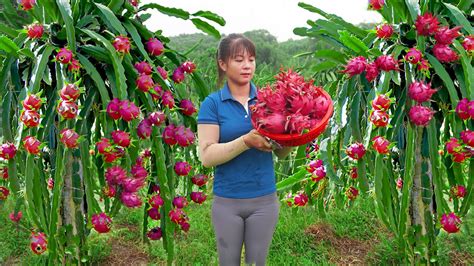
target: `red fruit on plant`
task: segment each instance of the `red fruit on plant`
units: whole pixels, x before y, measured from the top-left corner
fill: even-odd
[[[394,31],[393,27],[389,24],[382,24],[384,25],[379,25],[376,29],[376,34],[378,38],[383,39],[389,39],[392,35]]]
[[[172,108],[174,107],[175,103],[173,95],[171,91],[165,90],[167,91],[164,91],[161,97],[162,104],[165,106],[166,106],[171,109]]]
[[[152,124],[148,118],[141,120],[137,127],[137,133],[138,137],[142,139],[146,139],[149,138],[152,132]]]
[[[73,52],[66,48],[60,48],[55,58],[56,60],[63,64],[68,64],[72,61],[73,57]]]
[[[131,208],[140,207],[142,204],[142,202],[138,195],[135,193],[126,192],[122,192],[121,197],[121,201],[126,207]]]
[[[54,180],[51,178],[50,177],[47,181],[47,187],[50,191],[51,190],[54,188]]]
[[[452,154],[453,158],[453,161],[457,163],[461,163],[465,161],[466,159],[470,157],[470,155],[468,153],[464,152],[456,152]]]
[[[74,102],[67,101],[61,100],[58,105],[57,110],[58,113],[65,119],[75,119],[78,113],[78,107],[76,103]]]
[[[414,48],[410,48],[404,58],[405,58],[406,61],[412,64],[417,64],[421,61],[423,56],[421,52],[418,49]]]
[[[380,154],[387,154],[389,153],[389,149],[390,143],[387,139],[381,136],[377,136],[372,139],[372,147]]]
[[[123,191],[129,193],[133,193],[137,192],[140,188],[144,186],[144,179],[138,179],[126,178],[122,183]]]
[[[62,129],[60,132],[60,140],[66,147],[71,149],[73,148],[77,148],[79,143],[78,141],[79,137],[79,133],[78,135],[74,130],[70,129]]]
[[[381,111],[387,111],[389,108],[391,104],[391,100],[388,96],[384,94],[380,94],[372,101],[372,105],[373,109]]]
[[[365,155],[366,151],[366,150],[363,144],[358,142],[352,144],[347,148],[346,149],[346,154],[351,158],[355,160],[359,160],[360,159]]]
[[[24,123],[24,125],[31,128],[36,127],[39,125],[40,121],[40,115],[36,112],[38,111],[27,110],[23,110],[20,116],[20,120]]]
[[[117,120],[121,117],[120,110],[122,101],[117,98],[115,98],[109,102],[106,109],[107,113],[112,119]]]
[[[352,167],[350,173],[350,177],[353,179],[357,179],[358,177],[357,167]]]
[[[354,200],[358,197],[359,193],[358,189],[357,189],[352,186],[350,186],[346,191],[345,193],[349,200]]]
[[[1,168],[0,169],[0,176],[5,180],[7,180],[9,178],[8,167],[3,167]]]
[[[47,245],[48,243],[45,234],[41,232],[37,233],[32,232],[30,240],[30,247],[33,252],[38,255],[42,254],[43,253],[47,250]]]
[[[116,36],[112,43],[112,44],[118,53],[128,54],[131,46],[129,38],[125,36]]]
[[[114,186],[110,186],[106,185],[108,186],[103,187],[102,192],[106,197],[111,198],[115,197],[116,193],[116,190]]]
[[[68,66],[68,70],[71,72],[78,74],[80,70],[81,66],[79,61],[78,60],[73,58],[71,62]]]
[[[186,197],[181,196],[177,196],[173,199],[172,203],[175,208],[181,209],[187,206],[188,205],[188,201],[187,201]]]
[[[319,166],[321,167],[317,167],[311,174],[311,177],[312,181],[317,182],[318,182],[326,177],[326,171],[324,166]]]
[[[3,143],[0,147],[0,158],[2,158],[6,160],[10,160],[11,159],[15,156],[17,149],[13,143]]]
[[[373,111],[372,111],[370,116],[369,118],[372,123],[377,127],[385,127],[388,125],[389,121],[389,115],[384,111],[375,110]]]
[[[202,192],[191,192],[190,195],[191,200],[196,203],[199,204],[201,204],[206,200],[207,196]]]
[[[392,71],[398,71],[399,69],[398,63],[394,58],[393,56],[389,55],[383,55],[376,58],[375,63],[379,69],[385,71],[385,72]]]
[[[374,10],[379,10],[384,6],[385,2],[385,0],[369,0],[369,4],[368,8]]]
[[[451,187],[450,192],[451,197],[460,198],[464,198],[464,197],[466,194],[466,188],[464,186],[460,185],[456,185],[456,186]]]
[[[153,126],[159,126],[163,123],[164,123],[166,119],[166,115],[164,112],[160,111],[156,111],[152,113],[148,116],[148,119]]]
[[[182,82],[185,78],[183,69],[180,66],[173,71],[171,78],[174,82],[178,84]]]
[[[134,102],[131,102],[127,100],[122,100],[120,106],[120,110],[119,110],[121,118],[125,121],[128,122],[134,119],[138,118],[141,112],[139,108],[139,107],[136,106]]]
[[[456,112],[458,115],[462,120],[466,120],[470,118],[469,109],[470,102],[467,98],[463,98],[463,99],[459,101],[456,107]]]
[[[455,233],[459,231],[460,229],[461,220],[460,219],[454,212],[449,213],[451,214],[443,214],[441,219],[440,222],[442,227],[446,232],[451,233]]]
[[[462,45],[467,52],[471,52],[474,51],[474,35],[469,35],[471,36],[466,36],[462,43]]]
[[[163,90],[161,86],[155,84],[155,85],[152,90],[149,91],[151,96],[154,101],[159,101],[161,98],[163,94]]]
[[[19,0],[19,7],[20,7],[25,11],[27,11],[33,8],[36,4],[36,0]]]
[[[429,36],[435,34],[437,31],[439,22],[436,16],[434,16],[430,13],[426,13],[423,15],[418,15],[416,21],[415,20],[415,25],[418,35],[425,36]]]
[[[375,62],[371,62],[373,63],[368,63],[366,66],[366,78],[369,82],[373,82],[378,76],[380,72]],[[321,98],[323,98],[322,96]]]
[[[134,67],[138,72],[140,74],[151,75],[152,73],[152,69],[150,65],[145,61],[141,61],[143,62],[139,62],[135,63]]]
[[[412,106],[408,114],[410,121],[414,124],[418,126],[427,126],[431,120],[432,118],[434,113],[431,108],[419,105],[415,105],[417,106]]]
[[[2,186],[0,186],[0,201],[3,201],[7,199],[10,193],[10,192],[6,187]]]
[[[72,83],[66,85],[61,89],[60,94],[61,99],[65,100],[63,101],[68,101],[73,102],[77,100],[80,95],[80,91],[77,85]]]
[[[457,26],[451,29],[447,26],[443,26],[445,27],[440,27],[435,34],[434,38],[435,38],[438,44],[442,44],[447,45],[452,44],[453,40],[460,36],[459,30],[463,27]]]
[[[182,221],[179,223],[181,230],[185,231],[183,232],[188,232],[190,228],[190,224],[185,220],[183,221]]]
[[[148,202],[149,202],[150,206],[152,206],[154,208],[158,208],[164,205],[164,201],[161,197],[160,195],[156,194],[151,197]]]
[[[424,83],[423,81],[416,81],[412,83],[411,83],[408,90],[408,96],[412,99],[419,103],[421,103],[430,100],[431,96],[437,91],[431,88],[431,84]]]
[[[208,176],[203,174],[196,174],[198,175],[194,175],[191,179],[192,183],[200,187],[204,186],[207,182],[208,178]]]
[[[186,128],[182,125],[175,127],[175,138],[177,142],[178,145],[182,147],[186,147],[194,143],[195,137],[194,133],[192,132],[190,128]]]
[[[15,212],[14,211],[9,214],[9,218],[12,222],[17,223],[20,221],[23,215],[21,211],[18,211],[15,215]]]
[[[129,2],[132,6],[136,8],[136,6],[137,8],[139,4],[139,0],[129,0]]]
[[[113,149],[112,145],[111,144],[109,139],[105,138],[101,138],[101,140],[95,144],[98,150],[99,154],[103,154],[111,152]]]
[[[146,170],[143,166],[139,164],[136,164],[131,167],[131,171],[130,171],[133,177],[137,179],[144,179],[148,176],[148,172]]]
[[[156,38],[150,38],[146,44],[147,50],[150,54],[154,56],[158,56],[162,54],[164,50],[164,47],[161,41],[160,41]]]
[[[178,208],[173,208],[175,209],[170,210],[168,214],[169,217],[171,221],[177,224],[178,224],[182,221],[186,219],[186,215],[183,210]]]
[[[293,200],[295,206],[297,206],[302,207],[306,205],[309,199],[307,195],[305,193],[301,193],[297,195],[296,195]]]
[[[197,111],[194,105],[191,100],[187,99],[184,99],[180,101],[179,106],[182,109],[179,111],[185,115],[190,116],[194,114]]]
[[[428,71],[430,67],[430,65],[428,61],[429,60],[423,59],[421,59],[420,62],[417,67],[418,70],[423,72],[424,71]]]
[[[396,186],[398,189],[402,189],[403,187],[403,180],[400,178],[399,177],[396,181]]]
[[[152,208],[154,207],[150,208],[147,212],[148,216],[153,220],[160,220],[161,217],[160,212],[158,208]]]
[[[116,131],[111,132],[111,136],[115,144],[116,144],[122,147],[126,147],[125,148],[129,146],[131,141],[130,136],[131,135],[127,132],[119,130],[114,130]],[[101,153],[100,149],[99,152],[100,153]]]
[[[148,92],[150,89],[154,87],[154,82],[151,76],[151,75],[144,74],[140,74],[137,79],[136,82],[137,88],[142,91],[144,92]]]
[[[450,138],[450,139],[447,143],[446,141],[446,146],[445,144],[448,153],[450,154],[454,154],[457,153],[462,152],[463,148],[459,142],[459,140],[453,137],[454,138]]]
[[[306,168],[306,170],[310,173],[314,172],[316,169],[322,166],[323,166],[323,161],[319,159],[315,160],[311,160],[308,164]]]
[[[433,47],[433,53],[434,55],[440,62],[447,63],[455,61],[459,59],[459,55],[447,45],[441,44],[435,44]]]
[[[166,80],[168,78],[168,74],[166,70],[163,68],[159,66],[158,65],[157,70],[162,78],[164,79],[162,80]]]
[[[113,186],[117,184],[123,184],[124,181],[127,177],[127,171],[121,167],[117,165],[109,168],[108,167],[105,173],[105,177],[106,181],[109,186]]]
[[[472,131],[468,129],[465,129],[467,130],[461,132],[460,135],[460,137],[465,144],[469,146],[474,148],[474,131]]]
[[[111,218],[108,216],[103,212],[98,214],[93,214],[91,217],[91,222],[94,229],[99,233],[105,233],[109,232],[111,228],[112,222]]]
[[[158,193],[159,195],[160,191],[160,186],[156,184],[153,184],[151,187],[152,193]]]
[[[160,227],[156,227],[147,232],[147,237],[151,240],[160,240],[162,236],[162,231]]]
[[[184,72],[189,74],[194,72],[196,68],[196,66],[193,62],[189,61],[185,61],[187,62],[182,63],[181,68]]]
[[[179,161],[175,163],[174,168],[175,173],[179,176],[187,176],[191,170],[192,168],[190,164],[184,161]]]
[[[357,57],[356,57],[350,60],[345,67],[345,70],[341,72],[348,74],[350,78],[356,75],[363,73],[366,69],[367,61],[365,57],[361,56]]]
[[[29,26],[28,25],[27,34],[30,39],[34,39],[41,38],[44,32],[44,28],[42,24],[36,23],[37,24],[33,24]]]
[[[25,99],[23,102],[23,105],[24,109],[32,111],[36,111],[40,109],[42,104],[42,99],[38,96],[34,94],[29,94]]]
[[[168,127],[167,125],[163,131],[162,136],[164,142],[169,145],[175,145],[177,142],[175,134],[175,130],[176,128],[174,124],[169,124]]]
[[[33,136],[26,136],[23,140],[23,145],[25,149],[28,153],[36,155],[39,154],[40,150],[41,143],[38,139]]]

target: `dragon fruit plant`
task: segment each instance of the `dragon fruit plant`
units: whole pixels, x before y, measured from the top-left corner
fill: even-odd
[[[3,141],[0,145],[1,174],[0,201],[11,200],[21,202],[22,210],[11,216],[12,221],[18,222],[24,212],[32,229],[30,248],[34,253],[46,257],[47,264],[81,264],[87,253],[87,237],[90,231],[105,233],[113,230],[112,221],[118,212],[127,212],[129,208],[140,208],[149,215],[144,216],[142,235],[144,241],[162,239],[169,261],[173,261],[175,231],[190,231],[193,222],[184,215],[176,223],[167,215],[176,206],[184,207],[191,200],[200,204],[205,201],[206,195],[194,189],[204,189],[207,179],[196,164],[195,129],[196,100],[204,100],[208,93],[205,83],[199,73],[199,66],[168,47],[169,39],[159,33],[154,33],[143,26],[143,16],[138,17],[137,12],[145,13],[150,9],[164,10],[157,4],[139,6],[139,1],[74,1],[73,5],[68,1],[0,0],[0,6],[12,7],[0,20],[3,41],[9,44],[9,51],[2,51],[1,87]],[[209,26],[199,28],[215,37],[221,38],[211,23],[226,24],[221,17],[211,12],[199,12],[191,14],[184,10],[170,9],[188,17],[200,25],[204,23]],[[187,162],[176,167],[179,178],[171,166],[177,161]],[[177,193],[184,199],[173,201]],[[181,187],[193,188],[182,192]]]

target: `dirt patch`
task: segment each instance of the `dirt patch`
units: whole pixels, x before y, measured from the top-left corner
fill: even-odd
[[[474,257],[469,254],[470,253],[465,252],[451,251],[448,255],[450,259],[450,265],[460,266],[463,265],[474,265]]]
[[[108,241],[108,243],[111,247],[110,255],[103,260],[100,265],[133,265],[147,265],[151,260],[147,253],[137,248],[137,244],[123,239],[113,238]]]
[[[330,225],[325,223],[320,223],[309,226],[305,231],[305,233],[314,237],[315,242],[326,242],[334,248],[335,253],[329,257],[330,262],[340,265],[356,265],[365,264],[366,260],[366,256],[373,246],[378,241],[370,240],[364,241],[337,236]]]

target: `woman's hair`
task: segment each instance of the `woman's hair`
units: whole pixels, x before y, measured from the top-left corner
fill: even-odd
[[[225,72],[220,68],[219,63],[219,59],[227,63],[229,59],[233,58],[240,53],[245,52],[245,51],[252,56],[256,56],[256,51],[255,46],[251,40],[241,34],[236,34],[234,33],[227,36],[222,39],[219,44],[216,56],[217,67],[218,71],[218,80],[217,85],[219,89],[221,87],[225,76]]]

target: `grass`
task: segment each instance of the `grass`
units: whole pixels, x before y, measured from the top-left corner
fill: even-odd
[[[291,209],[285,205],[281,205],[280,216],[270,249],[267,265],[318,265],[351,264],[400,264],[401,260],[396,248],[396,242],[377,220],[372,203],[368,200],[359,199],[350,209],[331,209],[325,218],[319,217],[312,208]],[[142,243],[140,236],[143,213],[141,209],[127,210],[123,209],[118,216],[114,218],[114,227],[109,234],[97,234],[94,230],[88,240],[90,264],[112,265],[122,262],[137,265],[163,265],[166,261],[166,254],[160,241],[153,242],[149,245]],[[176,235],[175,250],[175,265],[218,265],[215,238],[210,215],[211,201],[207,200],[201,207],[191,203],[186,209],[191,221],[191,230],[186,234],[180,233]],[[0,264],[38,264],[43,256],[36,256],[29,250],[29,233],[24,231],[17,232],[13,223],[9,221],[8,214],[13,207],[8,204],[0,208],[0,230],[3,234],[0,240]],[[465,222],[462,234],[447,235],[443,231],[438,238],[439,255],[437,260],[443,265],[455,263],[466,264],[473,263],[474,249],[470,243],[474,243],[474,236],[470,230],[474,224],[474,214],[471,213]]]

